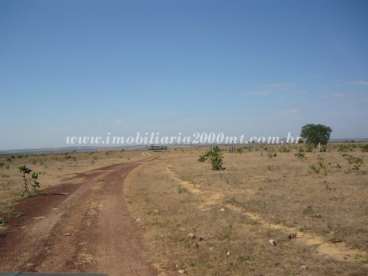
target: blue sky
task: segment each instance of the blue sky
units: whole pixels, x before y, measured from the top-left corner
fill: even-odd
[[[138,131],[159,131],[163,134],[189,133],[196,131],[222,131],[230,135],[244,133],[250,135],[286,135],[288,131],[298,134],[302,125],[311,122],[325,123],[333,127],[333,137],[368,137],[367,117],[368,91],[368,1],[326,1],[280,1],[276,0],[226,1],[175,0],[163,1],[47,1],[35,1],[1,0],[0,5],[0,60],[1,126],[0,149],[64,146],[67,135],[105,135],[108,131],[115,135],[130,135]]]

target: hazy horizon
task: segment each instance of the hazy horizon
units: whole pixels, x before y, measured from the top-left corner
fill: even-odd
[[[65,136],[102,136],[108,133],[118,136],[157,131],[164,135],[175,135],[180,132],[190,135],[195,132],[223,132],[227,135],[272,136],[299,135],[301,127],[308,123],[323,123],[333,128],[332,138],[368,138],[367,120],[368,116],[368,37],[366,33],[368,5],[367,1],[199,1],[143,1],[135,2],[109,1],[6,1],[0,1],[0,55],[1,127],[0,150],[60,147],[65,146]]]

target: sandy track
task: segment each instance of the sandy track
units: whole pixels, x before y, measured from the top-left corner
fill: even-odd
[[[0,238],[0,271],[51,271],[62,272],[93,271],[104,272],[110,275],[156,275],[155,271],[144,259],[144,251],[141,240],[141,233],[134,221],[129,215],[123,192],[124,179],[130,171],[143,162],[133,162],[128,164],[120,164],[106,167],[80,174],[68,180],[69,182],[48,190],[46,195],[36,197],[25,200],[17,206],[17,211],[23,213],[21,217],[10,220],[10,227],[7,236]],[[77,184],[72,184],[76,178],[83,179]]]

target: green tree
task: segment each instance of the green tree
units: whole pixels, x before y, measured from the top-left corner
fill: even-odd
[[[327,126],[320,124],[307,124],[302,127],[301,134],[300,136],[305,140],[306,144],[310,144],[316,146],[319,144],[324,145],[326,145],[329,141],[332,130],[329,126]]]

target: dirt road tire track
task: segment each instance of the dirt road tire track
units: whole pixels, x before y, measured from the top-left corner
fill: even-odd
[[[139,161],[126,164],[119,164],[90,171],[76,176],[84,180],[79,184],[64,184],[49,190],[49,194],[25,200],[18,205],[18,211],[25,213],[21,218],[10,220],[10,228],[7,235],[0,239],[0,271],[17,271],[64,272],[93,271],[104,272],[110,275],[156,275],[155,271],[144,259],[144,250],[141,239],[141,232],[129,214],[123,192],[123,184],[125,178],[131,170],[140,165],[143,161]],[[64,192],[68,192],[68,196],[59,195]],[[73,178],[67,180],[72,182]]]

